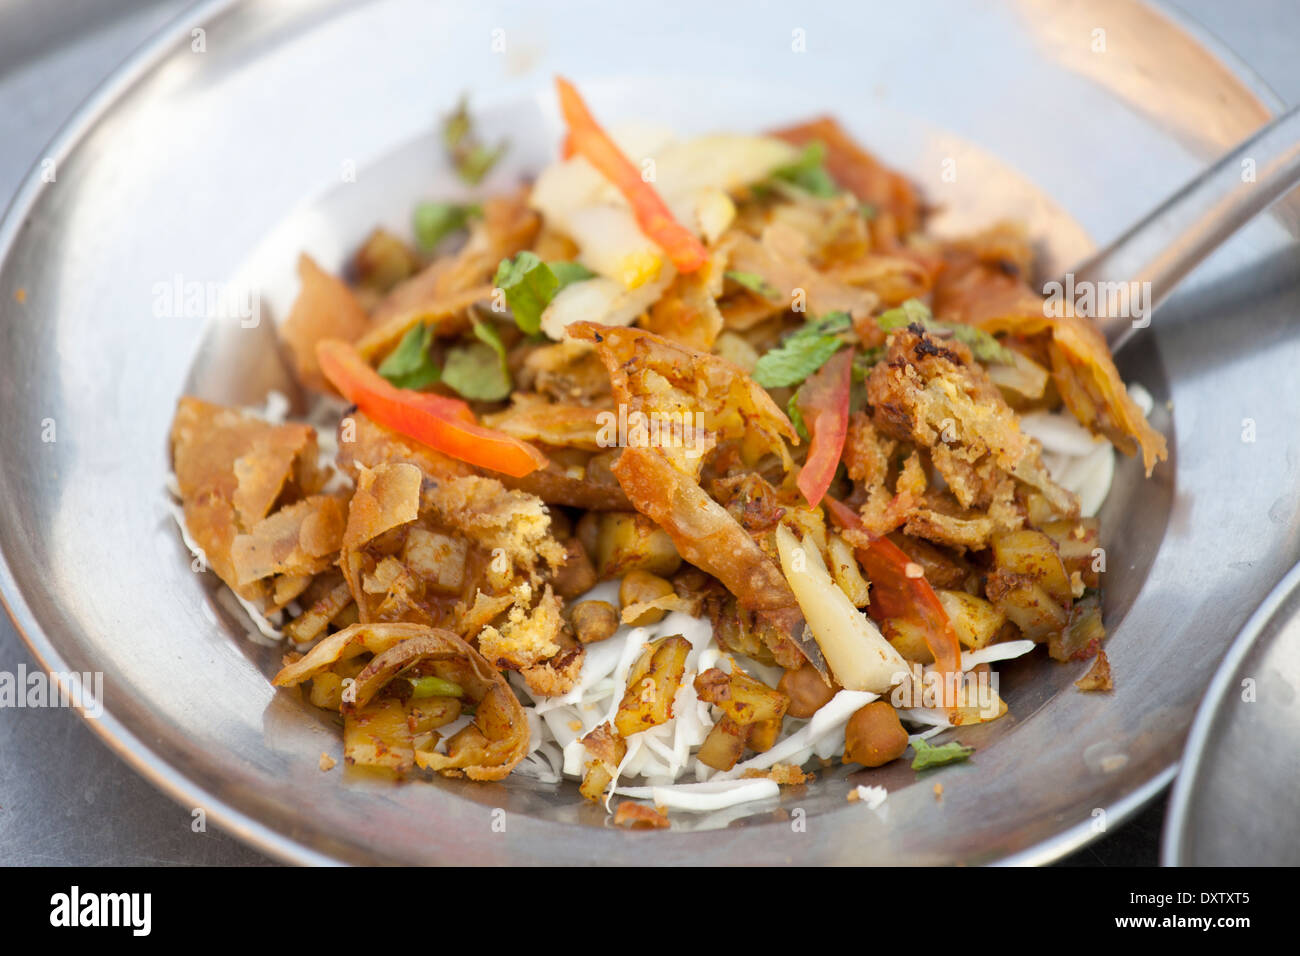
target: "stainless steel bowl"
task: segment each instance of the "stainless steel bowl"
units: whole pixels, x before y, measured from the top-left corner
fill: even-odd
[[[391,786],[317,768],[319,754],[339,751],[336,729],[266,682],[281,653],[243,639],[244,627],[215,601],[211,576],[196,574],[163,507],[167,431],[176,398],[185,390],[228,401],[254,401],[283,376],[267,344],[294,291],[293,261],[301,248],[334,267],[377,221],[404,229],[412,201],[455,191],[431,130],[463,90],[471,91],[486,134],[511,138],[510,159],[484,188],[500,187],[552,156],[558,127],[548,79],[558,71],[579,82],[600,115],[666,122],[682,130],[764,127],[814,113],[836,113],[872,148],[916,179],[953,229],[1003,216],[1024,219],[1043,246],[1045,272],[1063,270],[1268,117],[1275,102],[1247,72],[1166,14],[1132,2],[816,6],[665,3],[657,6],[389,3],[211,4],[197,9],[138,56],[83,109],[49,152],[52,182],[35,173],[0,228],[0,590],[22,634],[49,670],[104,673],[103,716],[91,726],[157,785],[268,852],[296,861],[895,863],[1049,861],[1113,826],[1169,781],[1195,706],[1229,638],[1300,552],[1293,489],[1300,440],[1288,412],[1300,404],[1293,240],[1295,206],[1284,204],[1209,261],[1122,358],[1122,371],[1156,395],[1155,424],[1170,437],[1171,460],[1148,482],[1125,461],[1105,509],[1106,599],[1116,690],[1107,696],[1076,693],[1077,668],[1025,660],[1002,673],[1011,716],[959,735],[979,750],[970,762],[921,781],[903,765],[872,774],[891,791],[883,815],[844,800],[854,778],[841,769],[746,812],[680,818],[675,830],[650,834],[616,831],[572,789],[516,780],[485,786],[442,781]],[[158,303],[175,280],[257,289],[263,321],[255,328]]]

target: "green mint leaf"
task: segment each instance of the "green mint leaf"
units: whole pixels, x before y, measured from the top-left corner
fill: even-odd
[[[493,282],[502,290],[519,328],[527,334],[535,335],[540,332],[541,315],[557,293],[570,284],[593,277],[595,273],[578,263],[568,262],[545,263],[532,252],[525,251],[518,254],[513,260],[502,259]]]
[[[499,265],[494,281],[496,286],[501,289],[520,329],[529,334],[536,334],[540,329],[541,314],[559,289],[558,279],[552,270],[532,252],[525,251],[518,254],[513,260],[503,259]]]
[[[548,266],[557,279],[558,285],[557,292],[575,282],[586,280],[595,276],[594,272],[581,264],[576,262],[553,262]]]
[[[399,388],[417,390],[439,382],[440,372],[429,353],[433,338],[433,329],[421,322],[410,329],[395,348],[384,360],[377,369],[378,373],[391,384]]]
[[[416,205],[413,216],[413,229],[418,242],[426,251],[434,249],[447,236],[465,227],[469,219],[482,214],[482,208],[475,204],[466,205],[441,202],[423,202]]]
[[[767,388],[785,387],[799,384],[816,371],[844,344],[839,335],[850,330],[852,322],[846,313],[836,312],[810,322],[789,336],[777,347],[764,354],[759,360],[751,376],[755,382]]]
[[[974,748],[965,746],[954,740],[940,746],[933,746],[919,738],[912,743],[915,755],[912,765],[912,770],[924,770],[966,760],[974,753]]]
[[[497,332],[490,324],[471,315],[472,327],[478,342],[457,346],[449,351],[442,372],[442,381],[468,400],[495,401],[508,397],[513,386],[507,363],[505,348]]]
[[[506,151],[507,145],[504,141],[495,147],[487,147],[478,140],[469,111],[466,97],[462,95],[455,110],[444,119],[442,134],[444,145],[459,176],[468,184],[475,185],[481,181]]]
[[[456,108],[444,121],[442,132],[445,146],[449,151],[457,149],[472,134],[472,121],[469,114],[467,97],[462,94]]]
[[[725,277],[753,292],[767,299],[774,300],[781,298],[781,293],[761,276],[754,273],[739,271],[725,271]]]
[[[489,147],[476,143],[455,160],[457,171],[463,181],[471,185],[478,185],[503,155],[507,147],[504,141],[495,147]]]
[[[929,308],[923,303],[916,299],[908,299],[899,306],[886,311],[877,318],[877,324],[884,331],[889,332],[915,324],[928,328],[933,325],[935,321]]]
[[[797,385],[814,373],[844,344],[838,336],[816,334],[803,336],[791,336],[785,343],[763,355],[756,364],[752,377],[755,382],[766,388],[773,388]]]
[[[825,147],[819,140],[808,144],[794,163],[780,168],[773,172],[772,177],[791,184],[812,195],[821,198],[832,198],[839,194],[840,189],[824,167]]]

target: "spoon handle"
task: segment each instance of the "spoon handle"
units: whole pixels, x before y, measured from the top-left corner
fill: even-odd
[[[1274,119],[1213,164],[1114,241],[1076,267],[1063,285],[1068,290],[1091,290],[1097,307],[1105,300],[1103,283],[1124,283],[1144,305],[1139,315],[1131,307],[1117,310],[1124,314],[1106,314],[1106,308],[1094,308],[1091,317],[1115,351],[1137,330],[1149,324],[1150,314],[1192,269],[1247,222],[1300,183],[1300,107],[1295,107]],[[1129,283],[1150,283],[1138,287]]]

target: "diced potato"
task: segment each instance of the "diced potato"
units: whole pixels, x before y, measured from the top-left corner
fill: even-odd
[[[457,762],[464,760],[475,763],[479,758],[475,755],[485,753],[490,743],[489,738],[474,723],[470,723],[448,739],[446,749],[447,758]]]
[[[755,723],[782,718],[789,707],[789,698],[781,691],[770,688],[736,668],[729,674],[717,668],[711,668],[698,675],[693,683],[698,698],[721,708],[737,725],[744,727]]]
[[[599,802],[608,788],[613,779],[613,772],[607,765],[600,761],[592,761],[588,765],[582,782],[579,787],[580,795],[593,802]]]
[[[324,671],[312,677],[309,697],[310,701],[314,706],[328,710],[337,712],[340,708],[342,700],[342,690],[343,678],[331,671]]]
[[[490,741],[506,739],[516,735],[519,731],[514,716],[519,710],[519,705],[512,692],[505,683],[493,685],[476,706],[474,713],[474,723]],[[523,731],[526,739],[527,729]]]
[[[995,566],[999,569],[1031,578],[1039,585],[1058,603],[1067,607],[1072,599],[1072,591],[1069,578],[1054,541],[1042,532],[1028,529],[996,534],[992,541]]]
[[[948,709],[948,720],[955,726],[968,725],[998,719],[1007,712],[1007,706],[991,682],[977,680],[979,669],[988,672],[988,665],[984,664],[980,667],[964,676],[967,678],[957,685],[958,700],[954,706]]]
[[[447,594],[457,594],[462,590],[468,547],[466,541],[413,526],[408,532],[403,553],[403,563],[413,572],[425,580],[430,587]]]
[[[868,583],[863,576],[853,552],[853,548],[837,534],[831,534],[828,539],[829,565],[832,576],[836,583],[854,605],[860,609],[867,606],[870,600]]]
[[[1102,620],[1100,602],[1096,595],[1089,595],[1074,604],[1070,612],[1069,621],[1064,629],[1049,638],[1049,655],[1057,660],[1064,661],[1086,656],[1089,652],[1088,648],[1094,641],[1099,645],[1106,635]]]
[[[742,368],[747,373],[751,373],[758,362],[759,356],[757,351],[742,337],[731,331],[723,331],[718,336],[714,344],[713,351],[723,358]]]
[[[372,701],[362,708],[344,714],[344,757],[349,765],[386,768],[400,774],[410,771],[414,765],[414,752],[412,734],[407,718],[406,710],[401,701],[395,698],[384,698]]]
[[[589,764],[583,781],[579,789],[582,796],[594,802],[598,802],[613,779],[613,774],[626,755],[627,749],[626,742],[615,733],[611,725],[607,722],[596,727],[581,739],[584,746],[594,759]]]
[[[409,699],[407,704],[408,722],[412,733],[416,735],[426,733],[458,719],[462,710],[462,702],[459,698],[442,696]]]
[[[925,630],[915,622],[904,618],[886,619],[881,626],[882,632],[893,648],[908,661],[923,664],[933,663],[934,657],[925,638]]]
[[[963,591],[947,590],[936,590],[937,595],[957,634],[961,644],[968,649],[977,650],[987,646],[1006,621],[1005,614],[986,600]]]
[[[1029,639],[1041,642],[1065,627],[1068,621],[1068,613],[1042,586],[1025,576],[996,571],[989,578],[987,591],[990,599],[1022,632]]]
[[[736,763],[744,751],[746,734],[746,729],[739,726],[728,717],[723,716],[710,731],[696,755],[698,760],[705,765],[720,771],[730,770]]]
[[[746,741],[748,748],[758,753],[766,752],[774,745],[782,727],[782,718],[774,718],[769,720],[759,721],[749,726]]]
[[[1094,567],[1095,559],[1094,551],[1100,546],[1099,531],[1099,520],[1095,517],[1088,517],[1072,521],[1067,520],[1048,523],[1041,528],[1057,545],[1060,556],[1067,572],[1072,574],[1078,572],[1086,588],[1097,588],[1100,584],[1099,571]]]
[[[322,634],[330,621],[352,602],[352,596],[347,583],[339,583],[285,628],[286,632],[295,643],[306,643],[314,640]]]
[[[598,572],[602,578],[620,576],[636,569],[663,576],[671,575],[681,566],[681,558],[671,538],[648,518],[636,512],[605,512],[600,515],[594,553]]]
[[[615,728],[624,739],[632,734],[666,722],[672,715],[672,703],[684,675],[686,658],[691,649],[690,642],[680,635],[671,635],[648,643],[630,673],[626,691],[615,717]]]

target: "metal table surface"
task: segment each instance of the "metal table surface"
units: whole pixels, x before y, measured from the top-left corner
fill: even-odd
[[[212,827],[198,828],[191,813],[154,789],[118,758],[69,709],[0,709],[0,865],[266,865],[273,861]],[[153,31],[185,11],[186,0],[15,0],[0,7],[0,203],[5,205],[70,112]],[[1300,102],[1300,63],[1293,54],[1300,35],[1300,5],[1290,0],[1180,0],[1174,5],[1250,65],[1288,105]],[[1165,796],[1126,824],[1063,862],[1078,865],[1155,865]],[[15,674],[36,665],[6,616],[0,614],[0,672]]]

